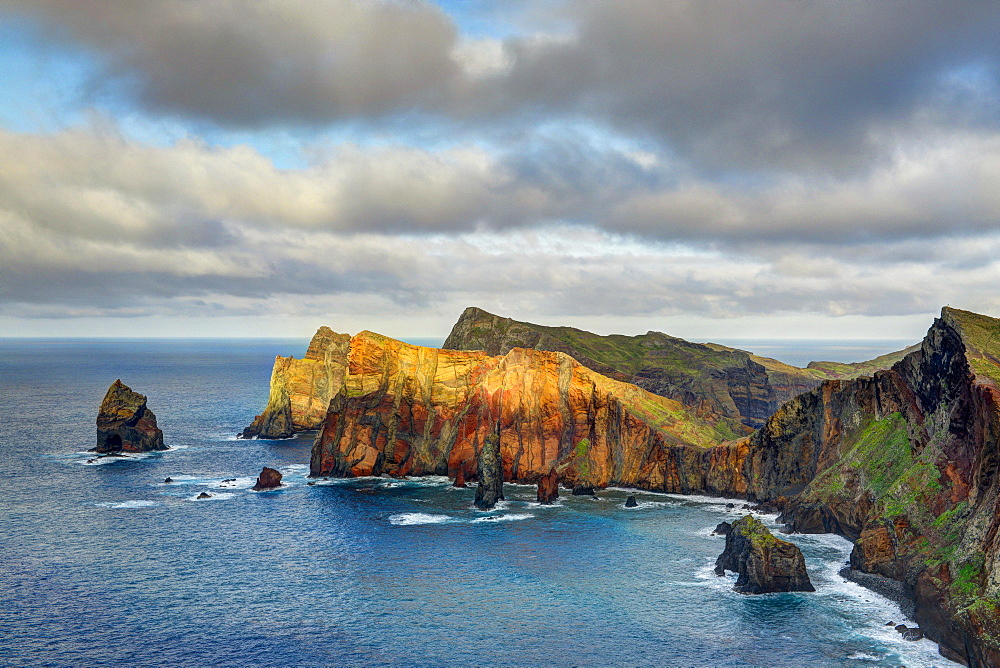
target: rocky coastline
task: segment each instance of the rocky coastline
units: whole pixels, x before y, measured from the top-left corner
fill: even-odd
[[[479,479],[479,456],[490,434],[498,433],[502,481],[536,484],[556,470],[560,484],[575,491],[617,485],[662,492],[693,493],[743,498],[779,513],[793,532],[841,534],[854,542],[851,578],[900,602],[910,600],[922,633],[940,644],[942,653],[973,666],[1000,665],[1000,541],[998,528],[1000,397],[1000,320],[945,308],[919,347],[885,370],[857,378],[828,380],[784,403],[750,436],[726,440],[713,422],[682,404],[600,375],[565,353],[516,348],[503,355],[419,348],[366,332],[337,342],[344,357],[313,355],[341,383],[332,395],[312,452],[312,476],[463,474],[464,479]],[[279,375],[267,407],[254,424],[307,424],[301,417],[317,395],[288,392],[297,386],[295,364],[290,379]]]

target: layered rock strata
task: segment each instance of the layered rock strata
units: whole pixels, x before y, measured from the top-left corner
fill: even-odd
[[[346,371],[347,349],[351,339],[350,335],[334,333],[329,327],[320,327],[312,339],[303,360],[292,357],[276,357],[271,376],[270,393],[266,407],[240,435],[243,438],[263,438],[272,439],[287,438],[298,432],[319,428],[326,416],[330,401],[343,387]]]
[[[737,592],[753,594],[800,591],[815,592],[806,572],[804,559],[798,547],[792,543],[777,538],[758,520],[750,514],[732,523],[725,535],[726,539],[725,549],[717,559],[715,573],[721,576],[727,570],[738,573],[738,579],[734,587]]]
[[[562,353],[516,349],[500,357],[480,352],[447,351],[413,346],[364,331],[350,341],[343,389],[330,402],[328,414],[313,448],[310,473],[315,476],[416,475],[454,475],[462,469],[467,477],[479,468],[479,456],[489,435],[497,433],[504,480],[534,484],[553,471],[570,488],[605,487],[615,483],[669,492],[704,488],[702,453],[723,439],[710,422],[699,419],[681,404],[593,372]]]
[[[147,406],[147,397],[132,390],[118,379],[110,386],[101,404],[96,421],[97,429],[97,446],[92,450],[101,453],[161,451],[169,449],[164,444],[162,431],[158,428],[155,415]]]
[[[729,425],[732,439],[762,425],[781,403],[816,386],[825,379],[852,377],[890,366],[904,355],[903,351],[858,364],[814,363],[803,369],[722,345],[694,343],[653,331],[641,336],[601,335],[569,327],[548,327],[497,316],[471,306],[463,312],[444,344],[445,349],[484,351],[491,355],[502,355],[517,347],[564,352],[585,366],[609,377],[635,384],[653,393],[679,401],[701,415],[710,415]]]

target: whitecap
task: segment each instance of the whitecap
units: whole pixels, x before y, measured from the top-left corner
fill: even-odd
[[[860,651],[851,653],[846,657],[851,660],[864,661],[880,661],[885,657],[882,655],[877,655]]]
[[[161,505],[160,502],[148,500],[128,500],[130,501],[118,502],[104,502],[96,503],[95,506],[113,509],[134,509],[155,507]]]
[[[498,515],[481,517],[473,519],[471,523],[494,522],[500,522],[515,521],[527,519],[534,517],[534,515],[527,513],[514,513],[510,514]]]
[[[196,496],[188,497],[188,500],[195,501],[208,501],[225,500],[233,498],[236,495],[232,493],[218,492],[209,492],[209,498],[204,498],[200,499]]]
[[[390,524],[401,526],[444,523],[454,519],[447,515],[433,514],[414,512],[408,513],[398,513],[390,516],[389,519]]]

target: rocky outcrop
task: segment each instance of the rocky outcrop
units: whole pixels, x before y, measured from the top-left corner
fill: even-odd
[[[282,474],[275,469],[267,467],[263,467],[261,472],[255,484],[252,488],[255,491],[262,491],[275,489],[281,486]]]
[[[751,515],[747,515],[732,524],[726,535],[726,543],[724,551],[717,559],[715,571],[720,576],[727,570],[738,573],[738,579],[734,588],[737,592],[752,594],[799,591],[811,592],[815,590],[806,572],[804,559],[799,548],[792,543],[777,538],[758,520]]]
[[[320,327],[310,342],[304,359],[276,356],[271,376],[270,393],[266,407],[240,435],[243,438],[259,438],[276,439],[289,437],[297,432],[319,428],[325,418],[331,398],[337,394],[343,386],[346,373],[347,348],[351,339],[350,335],[334,333],[329,327]]]
[[[638,507],[638,503],[635,496],[630,496],[626,500],[624,506],[626,508],[633,508]]]
[[[100,406],[96,422],[97,426],[97,446],[92,450],[101,453],[161,451],[169,449],[164,445],[162,431],[158,428],[155,415],[147,406],[147,397],[132,390],[118,379],[110,386]]]
[[[559,483],[558,472],[553,468],[549,473],[540,477],[538,483],[536,499],[538,503],[545,504],[551,504],[555,502],[558,497],[558,491]]]
[[[343,389],[333,400],[312,452],[311,476],[448,475],[459,469],[475,471],[487,437],[497,432],[504,480],[534,485],[553,470],[568,488],[601,488],[614,484],[674,492],[704,489],[703,453],[723,439],[710,420],[700,419],[681,404],[593,372],[562,353],[517,348],[496,358],[481,352],[447,351],[413,346],[365,331],[350,340]]]
[[[1000,665],[1000,482],[997,471],[1000,466],[1000,320],[947,308],[934,323],[920,347],[890,368],[871,377],[829,381],[783,405],[761,428],[739,446],[745,448],[741,466],[723,466],[708,474],[719,493],[741,494],[783,512],[782,518],[793,530],[805,532],[837,532],[856,541],[850,564],[859,571],[898,579],[915,598],[915,614],[923,634],[941,644],[943,653],[977,666]],[[708,457],[719,463],[731,460],[733,444]]]
[[[855,365],[823,363],[803,369],[718,344],[699,344],[653,331],[637,336],[602,336],[570,327],[548,327],[497,316],[471,306],[465,310],[442,347],[457,350],[482,350],[491,355],[502,355],[517,347],[564,352],[585,366],[607,376],[637,385],[653,393],[676,400],[702,415],[710,414],[728,426],[734,438],[762,425],[781,403],[816,386],[825,379],[857,376],[874,368],[887,368],[904,354],[898,353]]]
[[[474,503],[476,507],[482,510],[488,510],[493,509],[497,502],[504,499],[503,490],[504,473],[501,459],[499,422],[495,432],[487,436],[478,454],[478,481]]]

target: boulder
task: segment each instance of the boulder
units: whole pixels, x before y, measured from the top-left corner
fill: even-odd
[[[255,484],[252,488],[255,491],[260,491],[274,489],[281,486],[281,482],[282,476],[280,472],[275,469],[264,466]]]
[[[624,504],[626,508],[633,508],[638,506],[635,496],[629,496]]]
[[[554,468],[539,479],[537,491],[537,502],[543,504],[552,504],[558,497],[558,487],[559,483],[557,471]]]
[[[207,499],[212,498],[212,495],[211,495],[206,492],[202,492],[195,498],[200,499]]]
[[[777,538],[758,520],[750,514],[732,523],[723,553],[717,559],[715,572],[721,576],[726,569],[738,573],[739,577],[734,588],[738,592],[752,594],[797,591],[815,591],[806,573],[804,559],[798,547],[791,543]]]
[[[147,397],[132,390],[118,379],[110,386],[100,406],[96,422],[97,426],[97,444],[93,451],[104,453],[160,451],[169,449],[164,445],[162,431],[157,427],[155,414],[147,408]]]

